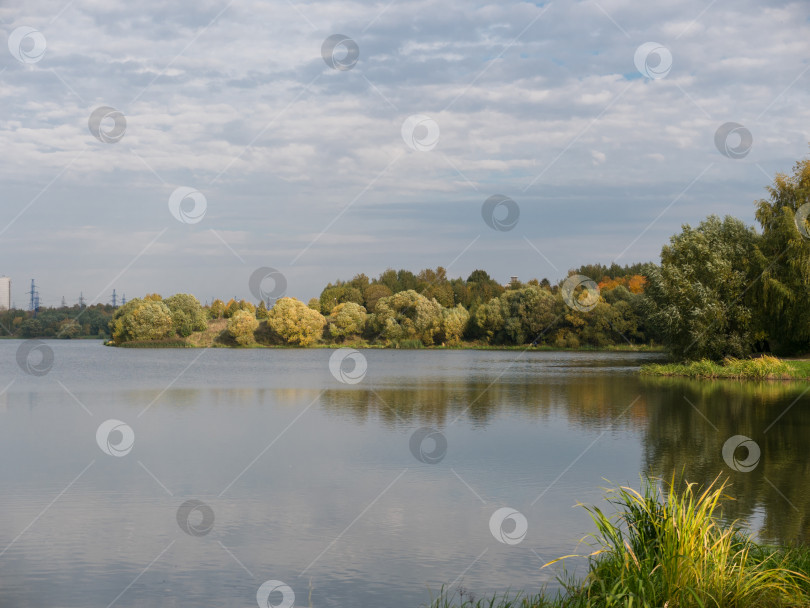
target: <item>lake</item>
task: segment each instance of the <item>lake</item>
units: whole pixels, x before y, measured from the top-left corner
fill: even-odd
[[[579,540],[594,530],[587,513],[578,503],[604,505],[602,488],[619,483],[638,487],[641,473],[706,483],[721,475],[732,482],[726,516],[741,520],[767,542],[807,542],[810,529],[810,384],[714,382],[639,377],[638,366],[661,356],[635,353],[363,350],[358,354],[324,349],[174,350],[115,349],[94,341],[4,341],[0,341],[0,504],[0,605],[16,607],[255,606],[263,596],[265,606],[352,607],[415,608],[428,602],[444,583],[483,594],[495,591],[555,589],[558,569],[540,567],[561,555],[590,552]],[[586,559],[567,560],[568,572],[582,572]]]

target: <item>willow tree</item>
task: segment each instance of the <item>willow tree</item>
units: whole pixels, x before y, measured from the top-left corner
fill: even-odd
[[[760,321],[772,349],[786,351],[807,350],[810,345],[810,225],[807,220],[810,209],[810,160],[805,159],[794,166],[792,175],[778,173],[768,188],[769,198],[757,201],[756,217],[762,228],[762,237],[758,247],[757,264],[761,277],[756,286],[760,309]]]
[[[650,264],[645,293],[649,323],[675,357],[695,359],[705,358],[718,359],[728,356],[743,357],[751,352],[757,337],[754,313],[755,304],[749,289],[755,277],[753,267],[758,237],[752,228],[730,215],[723,220],[711,215],[695,228],[684,225],[681,233],[670,238],[670,244],[662,248],[660,268]]]
[[[420,340],[426,346],[432,345],[441,328],[442,316],[442,306],[434,299],[429,299],[413,290],[405,290],[388,297],[379,299],[375,307],[375,312],[371,317],[372,328],[380,337],[389,342],[396,342],[404,340]]]

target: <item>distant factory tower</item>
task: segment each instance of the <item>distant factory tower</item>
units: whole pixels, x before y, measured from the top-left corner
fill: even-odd
[[[0,310],[9,310],[11,307],[11,279],[7,277],[0,277]]]

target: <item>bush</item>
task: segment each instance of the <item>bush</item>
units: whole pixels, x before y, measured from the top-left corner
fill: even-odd
[[[253,314],[245,310],[237,310],[230,318],[227,325],[227,331],[239,345],[245,346],[254,342],[254,333],[260,324]]]
[[[442,316],[442,306],[435,300],[430,300],[412,290],[407,290],[379,300],[376,305],[375,312],[372,318],[372,327],[381,337],[390,342],[398,342],[404,340],[420,340],[423,344],[428,346],[434,344],[434,338],[441,328]]]
[[[354,302],[347,302],[338,305],[334,308],[328,318],[328,327],[329,335],[334,339],[341,341],[350,336],[358,336],[362,334],[365,329],[368,316],[364,307]]]
[[[280,338],[284,343],[303,346],[308,346],[317,342],[322,336],[326,320],[322,315],[297,299],[286,297],[278,300],[268,314],[267,324],[274,334]]]
[[[175,330],[180,336],[185,337],[189,336],[193,331],[204,331],[207,327],[206,313],[200,303],[193,295],[180,293],[174,295],[162,301],[170,309]]]
[[[153,298],[143,300],[136,298],[127,302],[127,304],[117,309],[111,322],[112,339],[117,344],[130,341],[160,340],[172,336],[175,332],[170,310],[163,302]]]
[[[442,310],[441,336],[443,341],[449,345],[455,345],[459,343],[467,327],[470,317],[470,313],[460,304],[453,308],[446,308]]]

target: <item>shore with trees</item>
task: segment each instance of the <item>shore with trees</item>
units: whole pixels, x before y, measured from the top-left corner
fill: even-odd
[[[648,338],[642,311],[644,277],[636,272],[643,266],[603,268],[603,280],[598,285],[598,301],[588,311],[574,310],[565,302],[562,288],[536,280],[503,286],[482,270],[476,270],[466,279],[448,279],[443,268],[419,272],[387,270],[374,280],[363,275],[329,284],[320,295],[307,303],[285,296],[269,307],[243,300],[215,301],[205,308],[190,294],[177,294],[165,299],[156,294],[134,299],[115,311],[110,325],[113,344],[123,346],[162,343],[195,347],[228,346],[236,347],[285,346],[307,347],[339,345],[361,347],[421,348],[428,347],[524,347],[528,345],[547,348],[648,348],[654,343]],[[585,288],[579,297],[593,297]]]
[[[389,269],[372,279],[364,274],[331,283],[307,303],[286,296],[272,303],[216,300],[205,308],[190,294],[178,294],[165,299],[156,294],[134,299],[115,311],[109,326],[113,345],[223,346],[242,347],[270,346],[439,347],[597,349],[666,349],[674,361],[706,361],[704,368],[648,368],[648,373],[746,377],[739,364],[711,367],[711,374],[698,373],[712,362],[745,360],[763,354],[794,355],[810,351],[810,159],[797,162],[791,174],[777,174],[764,199],[755,202],[759,230],[734,217],[709,216],[695,227],[686,224],[662,249],[660,263],[640,263],[626,266],[591,264],[570,271],[568,277],[555,284],[544,278],[503,285],[480,268],[465,278],[450,278],[443,267],[417,272]],[[766,373],[764,377],[804,374],[783,369]],[[762,363],[747,368],[756,378],[767,365]]]

